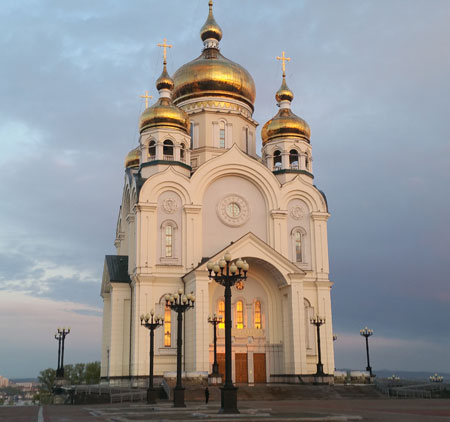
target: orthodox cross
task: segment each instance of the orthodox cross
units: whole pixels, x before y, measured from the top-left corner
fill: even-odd
[[[148,103],[150,98],[151,100],[153,97],[148,95],[148,91],[145,91],[145,95],[141,95],[140,97],[145,99],[145,107],[148,108]]]
[[[169,45],[165,42],[167,42],[167,39],[165,37],[163,40],[163,44],[157,44],[158,47],[162,47],[163,48],[163,52],[164,64],[167,64],[166,57],[167,59],[167,48],[172,48],[172,45]]]
[[[283,61],[282,62],[283,77],[285,77],[286,63],[286,61],[290,61],[291,59],[292,58],[285,57],[285,51],[282,52],[282,57],[277,56],[277,60]]]

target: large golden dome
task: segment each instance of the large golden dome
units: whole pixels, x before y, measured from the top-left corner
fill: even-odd
[[[190,130],[190,121],[188,115],[181,109],[172,103],[170,96],[170,92],[173,88],[173,81],[167,72],[165,61],[163,71],[156,83],[156,87],[160,92],[164,92],[155,104],[145,110],[140,117],[139,126],[140,132],[153,127],[169,127],[182,130],[189,135]]]
[[[137,147],[129,152],[126,157],[125,160],[125,166],[126,168],[133,167],[138,167],[140,164],[140,151],[139,147]]]
[[[247,70],[238,64],[224,57],[220,52],[218,48],[218,44],[222,36],[222,31],[214,19],[212,12],[212,2],[210,2],[210,8],[207,20],[201,30],[201,37],[204,42],[205,47],[201,55],[194,60],[184,65],[176,71],[173,77],[175,85],[172,98],[175,104],[191,99],[201,97],[224,97],[239,100],[249,105],[253,111],[256,91],[254,80]]]

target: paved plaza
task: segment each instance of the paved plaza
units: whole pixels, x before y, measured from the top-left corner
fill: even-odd
[[[82,406],[4,407],[0,408],[0,421],[7,422],[132,422],[153,421],[157,422],[178,421],[233,421],[260,422],[265,420],[270,421],[306,421],[317,422],[321,421],[336,422],[350,421],[387,422],[450,422],[450,400],[417,400],[380,399],[376,400],[344,400],[260,401],[243,401],[239,403],[240,415],[218,415],[219,403],[214,402],[207,405],[197,402],[188,402],[186,409],[175,409],[167,402],[153,406],[142,404],[122,404]]]

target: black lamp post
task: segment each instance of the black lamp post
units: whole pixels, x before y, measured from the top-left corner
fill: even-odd
[[[57,329],[57,333],[55,335],[55,339],[58,340],[58,365],[56,373],[56,377],[59,378],[64,378],[64,350],[65,338],[70,332],[70,327],[66,330],[64,326],[62,329],[60,328]]]
[[[221,389],[221,408],[218,413],[229,413],[234,414],[239,412],[237,408],[237,387],[234,386],[232,380],[232,347],[231,338],[232,330],[231,307],[231,287],[237,283],[246,280],[249,267],[248,263],[239,258],[236,262],[231,263],[231,255],[227,251],[224,256],[219,262],[213,263],[210,260],[207,264],[207,268],[209,272],[209,278],[214,280],[218,283],[225,287],[225,291],[224,295],[225,299],[225,381],[224,385]]]
[[[320,331],[320,326],[324,324],[325,322],[325,318],[322,318],[318,316],[315,317],[317,318],[314,318],[310,319],[310,323],[316,326],[317,332],[318,355],[318,360],[316,372],[315,376],[323,376],[325,375],[323,371],[323,365],[321,359],[321,352]]]
[[[195,297],[192,293],[187,295],[187,296],[183,294],[183,290],[179,289],[177,294],[171,295],[167,294],[165,298],[167,306],[178,314],[177,321],[177,382],[174,391],[174,407],[186,407],[184,401],[184,389],[182,385],[181,363],[182,341],[182,327],[183,313],[189,309],[194,307]]]
[[[369,329],[367,328],[369,327],[365,327],[365,328],[360,330],[360,335],[364,337],[365,337],[366,345],[367,365],[366,370],[369,371],[370,377],[372,377],[373,376],[372,369],[370,365],[369,353],[369,349],[368,338],[373,335],[373,330]]]
[[[212,368],[212,372],[211,376],[216,377],[220,376],[219,375],[217,359],[217,332],[216,334],[217,325],[221,323],[222,321],[222,317],[221,315],[217,316],[215,313],[213,316],[209,316],[208,319],[208,324],[209,322],[212,326],[213,324],[214,332],[214,362]]]
[[[156,404],[156,399],[157,393],[153,386],[153,378],[154,356],[154,330],[160,326],[164,324],[164,318],[158,315],[155,318],[153,309],[150,313],[145,315],[143,313],[140,317],[141,325],[148,329],[150,334],[149,371],[149,380],[147,392],[147,404]]]

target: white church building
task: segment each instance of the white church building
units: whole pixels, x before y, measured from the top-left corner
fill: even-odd
[[[232,336],[233,382],[250,384],[271,382],[281,376],[304,376],[315,373],[318,360],[316,328],[309,320],[318,315],[326,320],[320,328],[321,354],[325,374],[334,374],[334,359],[327,234],[328,209],[325,196],[314,184],[309,125],[292,111],[293,92],[287,86],[284,69],[286,58],[282,55],[283,77],[281,86],[275,97],[279,110],[263,127],[261,157],[256,150],[256,122],[253,118],[255,86],[252,76],[241,66],[224,57],[218,47],[223,33],[213,17],[211,0],[208,18],[200,32],[204,47],[200,56],[178,69],[171,77],[166,68],[164,41],[164,69],[156,84],[160,98],[141,114],[139,145],[126,156],[123,195],[116,230],[116,255],[106,256],[101,290],[104,305],[103,318],[101,378],[112,383],[131,382],[135,384],[147,378],[149,371],[149,331],[140,325],[140,316],[153,310],[165,318],[164,325],[155,331],[155,376],[176,371],[176,315],[165,306],[165,294],[182,290],[196,295],[195,307],[185,313],[183,336],[183,372],[199,374],[210,374],[213,361],[213,328],[208,322],[208,315],[224,315],[224,288],[208,278],[207,261],[219,261],[227,251],[235,258],[245,259],[250,267],[244,286],[232,287]],[[222,323],[217,330],[219,372],[224,372],[224,327]]]

